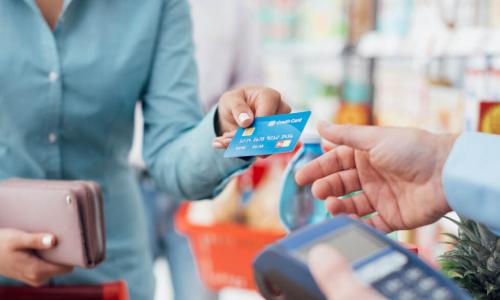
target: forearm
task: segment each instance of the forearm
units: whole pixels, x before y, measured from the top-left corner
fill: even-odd
[[[500,235],[500,137],[492,135],[473,133],[464,133],[457,140],[444,167],[443,176],[443,183],[447,199],[450,206],[459,214],[479,222],[489,227],[498,235]]]
[[[218,193],[227,182],[227,179],[241,171],[250,165],[251,161],[246,161],[238,158],[234,159],[224,158],[223,155],[224,151],[212,148],[212,142],[215,137],[214,121],[215,109],[212,109],[198,125],[182,133],[174,140],[165,145],[154,158],[149,161],[149,169],[161,187],[175,197],[186,199],[202,199],[212,197]]]

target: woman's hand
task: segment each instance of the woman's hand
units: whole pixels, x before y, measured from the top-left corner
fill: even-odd
[[[280,93],[272,89],[263,87],[243,87],[225,93],[221,98],[219,102],[218,115],[219,136],[214,141],[213,146],[217,148],[227,148],[234,135],[235,130],[239,127],[245,128],[251,125],[256,117],[266,116],[278,114],[285,114],[291,112],[290,106],[283,101]]]
[[[12,229],[0,229],[0,275],[13,279],[21,281],[33,287],[39,287],[45,284],[51,277],[71,272],[74,269],[71,267],[53,264],[45,261],[33,254],[31,250],[44,250],[53,248],[56,244],[56,239],[53,235],[40,233],[34,234]]]

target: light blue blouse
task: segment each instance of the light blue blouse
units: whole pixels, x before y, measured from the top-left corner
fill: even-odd
[[[127,160],[132,138],[135,103],[141,98],[145,117],[144,156],[148,168],[158,183],[173,196],[192,199],[210,197],[227,177],[247,166],[249,162],[237,159],[224,159],[222,151],[212,149],[211,144],[214,135],[214,110],[203,119],[197,96],[197,77],[193,54],[189,9],[185,0],[66,0],[61,18],[54,32],[50,30],[33,0],[1,0],[0,5],[0,180],[11,177],[96,180],[102,185],[104,193],[107,242],[107,260],[95,270],[76,269],[72,274],[54,278],[52,284],[94,283],[119,279],[127,279],[132,299],[151,300],[154,287],[150,255],[148,251],[143,210],[134,173]],[[0,284],[15,284],[15,282],[0,277]]]

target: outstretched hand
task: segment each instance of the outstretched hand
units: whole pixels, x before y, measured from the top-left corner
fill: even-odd
[[[328,200],[327,207],[332,214],[349,214],[361,217],[373,214],[366,222],[384,232],[413,228],[434,222],[448,212],[450,208],[445,197],[441,180],[443,167],[456,138],[452,135],[436,135],[423,130],[396,128],[385,128],[370,126],[334,125],[324,122],[317,127],[323,138],[338,146],[308,164],[297,173],[296,180],[299,185],[313,184],[313,192],[316,197]],[[364,191],[342,201],[336,198],[360,190]]]

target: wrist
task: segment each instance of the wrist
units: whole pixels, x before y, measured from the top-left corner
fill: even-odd
[[[459,135],[457,134],[440,134],[436,136],[437,142],[435,170],[434,173],[436,177],[434,181],[435,183],[435,189],[438,195],[438,209],[440,213],[444,215],[452,210],[449,204],[444,191],[443,174],[445,164],[452,149],[455,142]]]

